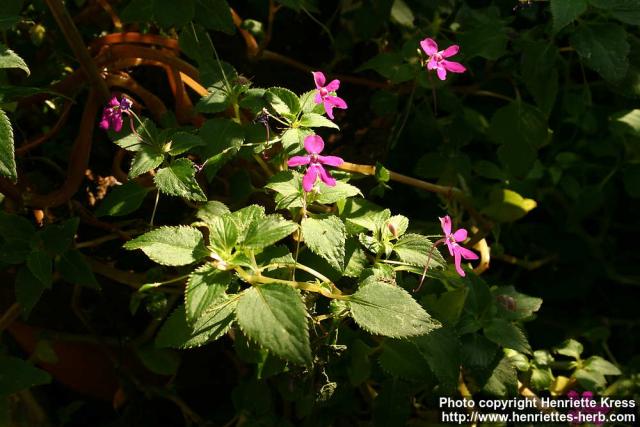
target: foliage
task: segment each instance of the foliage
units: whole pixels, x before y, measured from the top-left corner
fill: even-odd
[[[11,288],[2,320],[3,342],[0,352],[0,422],[29,424],[15,405],[34,386],[59,425],[81,425],[84,411],[98,410],[100,423],[230,425],[381,425],[428,424],[439,417],[438,397],[566,396],[573,389],[637,401],[640,388],[638,369],[635,254],[631,242],[640,191],[640,35],[640,4],[631,0],[469,1],[366,0],[359,2],[190,0],[186,1],[48,2],[10,0],[0,13],[0,192],[0,264]],[[113,413],[96,404],[99,397],[124,410]],[[80,33],[60,19],[70,11]]]

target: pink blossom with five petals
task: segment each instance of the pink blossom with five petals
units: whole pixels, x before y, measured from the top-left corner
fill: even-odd
[[[290,158],[287,163],[288,167],[293,167],[305,165],[309,165],[303,178],[303,189],[307,192],[311,191],[318,177],[328,186],[336,186],[336,181],[322,165],[335,166],[339,166],[345,161],[341,158],[336,156],[324,156],[320,155],[324,148],[324,141],[319,135],[309,135],[304,140],[304,147],[309,154],[304,156],[295,156]]]
[[[459,243],[467,239],[467,230],[463,228],[459,229],[452,233],[452,226],[451,219],[448,215],[439,219],[441,223],[441,227],[445,235],[444,238],[435,243],[436,245],[443,242],[447,245],[450,255],[454,257],[455,266],[456,270],[460,276],[464,277],[465,273],[461,266],[462,258],[469,260],[475,260],[479,258],[474,252],[461,246]]]
[[[462,73],[466,71],[466,68],[461,64],[457,62],[449,61],[445,59],[455,55],[459,52],[459,45],[453,45],[444,50],[439,51],[437,43],[432,38],[426,38],[419,43],[422,49],[428,57],[427,70],[436,70],[438,76],[440,80],[446,80],[447,71],[455,73]]]
[[[333,120],[334,119],[333,112],[334,107],[342,109],[346,109],[348,104],[341,98],[330,94],[337,91],[340,85],[340,81],[336,79],[333,80],[327,84],[325,75],[321,72],[312,72],[317,91],[314,100],[315,104],[323,104],[328,117]]]
[[[101,129],[108,130],[111,128],[116,132],[120,132],[123,125],[123,121],[122,114],[128,114],[132,105],[131,101],[125,97],[120,100],[115,96],[113,96],[104,109],[102,115],[99,125]]]

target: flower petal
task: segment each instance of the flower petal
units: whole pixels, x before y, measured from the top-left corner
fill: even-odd
[[[441,66],[437,68],[437,74],[439,79],[443,81],[446,80],[447,71],[446,70],[444,67]]]
[[[294,156],[289,159],[287,163],[288,167],[294,167],[304,165],[306,165],[310,163],[310,156]]]
[[[132,106],[132,101],[127,98],[123,96],[122,100],[120,102],[120,108],[124,111],[129,111]]]
[[[463,73],[467,70],[466,69],[463,65],[457,62],[449,61],[446,60],[442,61],[442,66],[447,70],[454,73]]]
[[[344,163],[343,159],[337,156],[318,156],[318,161],[323,164],[331,166],[339,166]]]
[[[99,124],[99,127],[104,130],[108,130],[110,126],[110,124],[108,120],[104,117],[103,117]]]
[[[434,70],[438,68],[438,62],[435,58],[431,58],[427,63],[427,69],[430,70]]]
[[[453,256],[456,250],[455,247],[459,245],[452,243],[449,239],[445,239],[445,242],[448,248],[450,255]]]
[[[319,88],[324,87],[326,80],[325,75],[321,72],[312,72],[312,73],[316,87],[317,88]]]
[[[325,170],[322,166],[318,165],[318,170],[322,181],[328,186],[332,187],[336,185],[336,180],[331,176],[329,172]]]
[[[123,120],[121,115],[117,115],[113,117],[111,121],[113,128],[115,132],[120,132],[123,126]]]
[[[457,230],[456,230],[453,235],[456,242],[461,242],[467,239],[467,230],[462,228]]]
[[[334,96],[326,96],[324,101],[327,101],[333,105],[333,106],[341,109],[345,109],[348,108],[346,103],[342,98]]]
[[[310,135],[304,138],[304,146],[307,152],[311,154],[317,154],[321,153],[324,147],[324,141],[320,136],[316,135]]]
[[[334,80],[333,80],[325,86],[325,89],[330,92],[334,92],[338,90],[340,85],[340,81],[336,79]]]
[[[318,176],[318,165],[311,165],[307,170],[303,178],[303,187],[304,191],[309,192],[311,191],[315,183]]]
[[[328,117],[333,120],[334,119],[333,110],[334,106],[329,100],[325,98],[323,103],[324,105],[325,111]]]
[[[442,57],[446,58],[449,57],[456,55],[459,51],[459,45],[453,45],[449,47],[442,52]]]
[[[464,259],[471,260],[475,260],[479,259],[478,255],[476,254],[472,251],[461,246],[458,247],[458,252],[461,254]]]
[[[441,227],[445,236],[445,238],[449,235],[451,234],[451,228],[452,228],[450,216],[446,215],[445,217],[439,217],[439,219],[441,223]]]
[[[314,98],[314,102],[317,104],[321,104],[324,101],[322,96],[319,90],[317,90]]]
[[[456,270],[460,276],[465,277],[465,273],[461,265],[461,254],[459,250],[456,250],[454,254],[454,261]],[[460,248],[462,247],[457,247]]]
[[[420,42],[420,45],[424,52],[429,56],[431,56],[438,52],[438,48],[437,44],[434,40],[430,38],[426,38]]]
[[[113,96],[110,100],[108,104],[111,107],[119,106],[120,104],[120,100],[119,102],[116,96]]]

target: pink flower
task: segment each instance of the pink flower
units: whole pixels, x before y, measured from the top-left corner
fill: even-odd
[[[323,165],[335,166],[339,166],[345,161],[341,158],[336,156],[324,156],[320,155],[324,147],[324,141],[319,135],[310,135],[305,138],[304,143],[305,149],[309,154],[305,156],[295,156],[289,159],[287,163],[288,167],[294,167],[304,165],[309,165],[303,178],[303,188],[306,192],[310,192],[319,176],[324,183],[329,186],[335,186],[336,182],[334,178],[324,169]]]
[[[432,38],[426,38],[419,43],[422,49],[428,57],[427,69],[431,70],[435,69],[440,80],[446,80],[447,71],[455,73],[462,73],[466,71],[466,68],[461,64],[457,62],[449,61],[445,59],[457,54],[459,50],[459,45],[453,45],[442,51],[438,51],[438,45]]]
[[[435,245],[445,242],[448,248],[451,256],[454,256],[455,266],[456,270],[460,276],[464,277],[465,273],[461,266],[461,262],[462,258],[469,260],[475,260],[479,258],[475,253],[459,245],[459,243],[467,239],[467,229],[459,229],[452,233],[451,230],[452,226],[450,217],[448,215],[440,219],[442,229],[445,235],[443,239],[435,243]]]
[[[123,124],[122,114],[128,114],[132,104],[130,100],[124,97],[119,101],[116,96],[113,96],[106,107],[104,108],[99,126],[105,130],[109,130],[111,127],[116,133],[121,131]]]
[[[325,85],[326,81],[325,75],[321,72],[312,72],[317,90],[318,90],[313,101],[317,104],[323,104],[328,117],[334,119],[332,110],[335,107],[342,109],[347,109],[347,104],[343,99],[336,96],[330,95],[330,93],[334,93],[339,89],[340,81],[336,79]]]

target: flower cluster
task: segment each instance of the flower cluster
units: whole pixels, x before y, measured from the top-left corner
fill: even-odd
[[[459,45],[453,45],[439,52],[437,43],[432,38],[426,38],[420,42],[421,48],[428,57],[427,66],[427,70],[436,70],[439,80],[446,80],[447,72],[462,73],[466,71],[466,68],[460,63],[447,60],[446,58],[456,55],[459,51]]]
[[[113,129],[116,133],[121,131],[123,124],[123,114],[130,114],[130,110],[132,105],[131,101],[125,97],[120,100],[115,96],[113,96],[104,109],[102,115],[99,125],[102,129],[106,130]]]
[[[304,140],[304,146],[308,154],[304,156],[295,156],[290,158],[287,163],[289,167],[293,167],[305,165],[309,165],[303,178],[302,182],[304,191],[309,192],[311,191],[318,177],[328,186],[335,186],[336,182],[329,172],[324,169],[323,165],[335,166],[339,166],[345,161],[341,158],[336,156],[324,156],[320,155],[324,148],[324,141],[319,135],[309,135]]]

